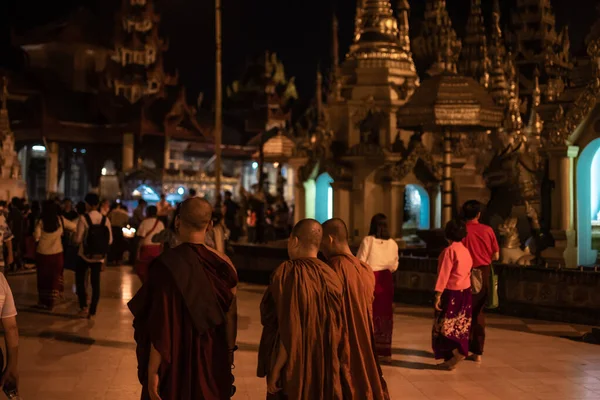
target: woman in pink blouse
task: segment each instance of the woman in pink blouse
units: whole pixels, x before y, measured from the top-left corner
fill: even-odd
[[[452,220],[445,227],[446,240],[451,244],[440,253],[438,264],[438,276],[435,288],[435,318],[432,337],[432,343],[435,359],[445,359],[441,366],[451,370],[468,355],[469,345],[469,338],[472,316],[471,271],[473,262],[469,251],[461,242],[466,235],[466,227],[462,221]]]

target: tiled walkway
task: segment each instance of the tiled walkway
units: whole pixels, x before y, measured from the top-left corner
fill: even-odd
[[[600,346],[590,345],[559,337],[579,334],[590,328],[496,316],[491,317],[486,356],[482,365],[464,362],[455,372],[436,371],[430,350],[431,310],[399,305],[395,321],[393,366],[383,367],[393,400],[437,400],[466,399],[488,400],[571,399],[600,399]],[[76,309],[73,294],[67,294],[67,302],[52,316],[28,308],[36,302],[35,275],[9,277],[9,281],[15,292],[20,311],[21,344],[20,349],[21,392],[25,400],[132,400],[140,398],[130,314],[125,304],[139,287],[138,279],[125,268],[107,268],[102,277],[102,296],[97,318],[92,322],[71,318]],[[240,316],[238,337],[240,349],[236,356],[236,384],[239,392],[233,399],[264,399],[265,382],[255,377],[256,355],[260,336],[259,303],[264,287],[242,284],[239,293]],[[73,274],[66,271],[67,288],[72,286]]]

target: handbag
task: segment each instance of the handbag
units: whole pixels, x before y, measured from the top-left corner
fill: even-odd
[[[493,266],[491,266],[490,278],[489,287],[488,293],[486,301],[486,309],[496,309],[499,307],[498,284],[499,281],[498,276],[495,272]]]
[[[483,287],[483,274],[480,268],[473,268],[471,271],[471,290],[473,295],[476,295],[480,293]]]

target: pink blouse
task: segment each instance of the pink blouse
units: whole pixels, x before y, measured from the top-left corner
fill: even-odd
[[[470,278],[473,261],[468,249],[460,242],[454,242],[449,246],[443,250],[438,259],[438,276],[435,288],[435,292],[442,292],[446,289],[451,290],[464,290],[471,286]]]

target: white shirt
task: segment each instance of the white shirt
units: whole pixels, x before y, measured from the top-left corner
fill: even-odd
[[[53,232],[46,232],[43,228],[43,224],[42,220],[39,220],[34,231],[34,237],[38,244],[36,252],[42,255],[51,255],[58,254],[63,252],[62,238],[63,232],[63,225],[66,230],[75,231],[77,227],[76,223],[61,216],[62,222],[58,224],[58,229]]]
[[[76,234],[75,239],[75,243],[79,244],[79,250],[78,255],[84,260],[91,263],[102,263],[106,260],[89,260],[84,256],[83,243],[84,238],[87,233],[88,225],[84,216],[82,214],[78,221]],[[89,214],[92,224],[100,224],[104,216],[99,212],[93,209]],[[109,244],[112,244],[112,232],[110,220],[107,216],[105,225],[106,225],[109,231]]]
[[[137,235],[141,238],[139,243],[143,246],[158,246],[161,244],[152,242],[152,237],[156,234],[162,232],[165,228],[163,223],[155,217],[145,219],[140,225],[137,231]]]
[[[16,316],[17,312],[15,304],[13,295],[9,285],[4,275],[5,274],[0,274],[0,319],[8,318]]]
[[[371,267],[373,271],[380,271],[389,270],[394,273],[397,270],[399,261],[398,246],[396,242],[392,239],[383,240],[375,238],[375,236],[367,236],[362,241],[357,254],[357,258],[363,262],[367,263]]]

